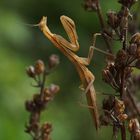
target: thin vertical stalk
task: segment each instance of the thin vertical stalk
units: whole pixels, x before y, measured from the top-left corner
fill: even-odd
[[[99,1],[99,0],[97,2],[97,13],[100,23],[103,33],[105,30],[105,25],[102,12],[101,7]],[[103,37],[105,41],[107,48],[109,51],[109,53],[112,53],[112,50],[109,42],[106,36],[103,34]]]
[[[128,32],[128,15],[126,15],[122,18],[124,18],[124,26],[122,32],[123,37],[122,35],[123,38],[122,47],[123,50],[126,50],[127,46],[127,42],[128,34],[127,36]],[[121,72],[121,80],[120,95],[121,100],[126,91],[124,90],[126,89],[125,84],[125,70],[126,66],[123,66]],[[125,123],[123,123],[121,127],[121,136],[122,140],[126,140],[126,132]],[[126,10],[125,7],[124,10]]]
[[[122,140],[126,140],[126,132],[125,123],[123,123],[121,127],[121,136]]]
[[[120,95],[121,100],[125,92],[125,68],[122,68],[121,73],[121,81],[120,94]]]
[[[120,96],[121,100],[122,98],[125,93],[125,68],[122,68],[122,70],[121,75],[122,73],[121,78],[121,86],[120,89],[121,87],[120,92]],[[126,140],[126,132],[125,123],[122,124],[120,130],[121,128],[121,136],[122,140]]]

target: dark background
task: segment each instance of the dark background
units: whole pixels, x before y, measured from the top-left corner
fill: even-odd
[[[37,24],[43,16],[48,16],[48,24],[51,30],[56,33],[67,37],[61,24],[59,18],[62,15],[66,15],[72,18],[75,22],[79,38],[80,48],[78,55],[81,56],[87,56],[89,47],[92,43],[92,34],[100,31],[100,25],[97,16],[94,12],[86,12],[82,6],[83,0],[42,0],[38,1],[32,0],[0,0],[0,140],[30,140],[31,138],[24,131],[24,126],[28,119],[29,114],[25,111],[24,106],[25,100],[30,99],[34,93],[39,91],[31,86],[32,80],[28,78],[25,71],[27,66],[34,63],[37,59],[43,59],[47,64],[49,55],[56,53],[60,58],[60,65],[48,76],[47,85],[54,83],[59,85],[61,89],[52,102],[48,105],[47,109],[42,116],[42,122],[47,121],[53,123],[53,131],[51,136],[53,140],[69,140],[100,139],[100,140],[111,139],[112,131],[108,128],[104,128],[96,134],[88,109],[80,106],[78,102],[86,103],[85,97],[81,90],[78,88],[81,84],[74,65],[53,46],[37,27],[32,28],[26,25],[26,23]],[[99,106],[101,107],[102,92],[113,92],[109,86],[102,82],[101,72],[105,64],[105,55],[98,52],[94,52],[94,56],[91,64],[89,68],[94,74],[96,78],[95,85],[97,92],[97,98]],[[102,9],[105,17],[107,10],[117,9],[120,5],[116,1],[107,0],[101,2]],[[105,49],[104,41],[100,36],[97,40],[97,47],[101,49]],[[116,44],[114,50],[120,47]]]

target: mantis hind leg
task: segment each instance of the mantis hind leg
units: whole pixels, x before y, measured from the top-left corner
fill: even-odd
[[[93,80],[92,79],[88,85],[85,90],[85,94],[87,94],[91,86],[93,85],[94,79]]]

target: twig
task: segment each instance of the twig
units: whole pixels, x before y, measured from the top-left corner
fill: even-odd
[[[121,127],[121,136],[122,140],[126,140],[126,132],[125,123],[123,123]]]
[[[97,13],[100,23],[103,33],[105,30],[105,25],[102,12],[101,7],[99,1],[100,0],[97,0]],[[106,44],[107,48],[109,51],[109,53],[113,53],[109,42],[107,38],[104,34],[102,34]]]

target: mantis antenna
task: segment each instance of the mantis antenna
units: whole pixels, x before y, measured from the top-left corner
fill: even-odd
[[[39,27],[39,24],[34,24],[22,23],[23,25],[31,27]]]

